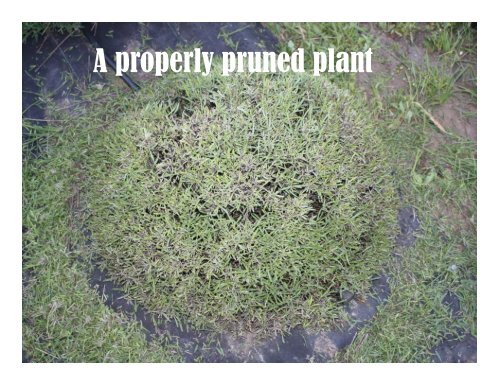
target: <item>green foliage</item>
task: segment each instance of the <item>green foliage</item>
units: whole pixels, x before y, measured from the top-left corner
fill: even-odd
[[[469,331],[475,335],[477,310],[476,299],[476,224],[477,180],[476,143],[451,133],[445,136],[429,124],[427,118],[414,107],[414,98],[405,90],[378,97],[383,101],[372,101],[374,107],[379,105],[378,124],[384,145],[390,150],[391,164],[395,166],[395,182],[404,199],[404,205],[414,206],[421,224],[414,247],[396,253],[401,257],[389,264],[388,271],[391,276],[391,296],[387,304],[380,308],[371,325],[360,331],[352,345],[336,359],[351,362],[427,362],[436,345],[446,336],[460,337],[456,330]],[[441,302],[446,291],[453,291],[460,298],[461,318],[453,318],[449,309]],[[431,104],[434,96],[423,93],[419,96],[422,103]]]
[[[357,23],[271,23],[267,25],[280,39],[281,43],[280,49],[290,53],[299,48],[304,48],[305,60],[305,68],[309,69],[313,69],[313,52],[325,50],[329,48],[335,48],[336,51],[366,51],[369,47],[373,47],[373,38]],[[355,73],[330,73],[322,76],[334,81],[338,85],[345,89],[352,90],[355,78]]]
[[[475,32],[472,28],[470,23],[430,23],[426,36],[425,45],[430,49],[445,54],[461,54],[457,51],[463,50],[464,51],[473,47],[476,45],[476,39]]]
[[[97,362],[172,361],[180,359],[167,344],[163,349],[159,343],[147,344],[141,326],[114,312],[102,303],[101,299],[94,290],[89,287],[86,262],[76,259],[87,255],[79,227],[72,211],[78,200],[78,190],[75,185],[77,178],[75,164],[80,158],[79,146],[84,147],[86,143],[85,137],[71,130],[62,131],[55,128],[39,127],[41,132],[36,133],[34,126],[31,133],[38,138],[47,137],[39,157],[27,157],[23,162],[23,264],[23,348],[32,362]]]
[[[398,23],[390,22],[380,22],[376,24],[378,24],[379,28],[385,32],[409,39],[411,43],[413,43],[415,34],[419,28],[419,23],[411,22],[396,22]]]
[[[340,285],[350,290],[365,286],[370,271],[377,272],[383,264],[391,278],[391,295],[368,326],[359,331],[353,344],[335,359],[356,362],[428,362],[431,350],[445,335],[456,334],[457,327],[476,334],[476,212],[477,190],[476,142],[437,131],[414,102],[434,107],[466,86],[473,104],[475,100],[475,73],[460,75],[465,65],[475,68],[475,31],[468,25],[430,23],[426,29],[426,45],[432,62],[412,63],[400,57],[410,85],[394,91],[380,75],[368,102],[335,89],[319,79],[267,76],[194,78],[180,74],[148,86],[135,96],[126,95],[120,82],[85,92],[71,115],[60,113],[53,105],[49,109],[55,127],[24,124],[30,131],[23,168],[23,348],[33,361],[178,361],[177,348],[154,341],[148,344],[139,325],[106,307],[87,281],[88,257],[98,250],[131,296],[158,312],[189,317],[200,326],[222,321],[236,329],[282,330],[289,322],[327,326],[340,312],[334,301]],[[374,198],[382,206],[391,194],[384,161],[386,153],[394,173],[394,181],[406,205],[414,206],[421,223],[416,244],[393,259],[386,253],[388,238],[373,237],[365,254],[353,240],[372,225],[359,219],[381,221],[387,215],[386,227],[380,225],[380,235],[394,223],[392,200],[384,207],[338,205],[336,221],[327,226],[325,219],[332,216],[336,198],[321,189],[323,214],[315,213],[316,203],[303,190],[329,181],[326,172],[354,175],[364,180],[374,161],[357,162],[364,153],[380,161],[372,177],[381,177],[372,193],[390,194]],[[379,44],[357,24],[345,23],[269,24],[287,50],[303,47],[321,51],[333,45],[342,50],[363,50],[366,44]],[[267,196],[250,189],[267,181],[249,178],[270,175],[264,165],[276,155],[276,162],[270,164],[287,187],[288,213],[254,211]],[[273,227],[265,260],[259,262],[262,271],[252,269],[249,250],[253,228],[261,238],[270,223]],[[346,253],[333,262],[314,245],[322,226],[337,238],[322,244]],[[342,202],[359,205],[358,180],[347,180],[342,189]],[[448,289],[460,298],[461,316],[455,320],[441,300]],[[344,89],[357,90],[353,73],[325,77]],[[221,261],[181,258],[210,245]],[[320,149],[328,154],[320,174],[305,174]],[[335,145],[345,121],[345,114],[354,118],[353,133],[347,132],[341,147]],[[94,245],[87,247],[80,231],[83,223],[93,225]],[[266,286],[267,291],[245,293],[245,278]],[[216,269],[236,256],[237,245],[241,245],[241,264],[227,265],[217,276]],[[265,111],[251,98],[271,94]],[[305,258],[285,256],[305,246],[310,247]],[[167,292],[162,276],[178,285],[178,292]],[[294,274],[295,283],[284,287],[283,273]],[[213,187],[215,208],[207,204],[208,189]],[[245,128],[255,128],[254,142],[244,136]],[[335,272],[332,288],[320,280]],[[196,145],[201,139],[211,147],[203,153]],[[228,210],[231,203],[237,203],[240,217]],[[364,212],[357,217],[348,218],[358,206]],[[298,156],[301,148],[308,151],[304,162]],[[293,270],[305,268],[306,280]],[[282,248],[285,238],[299,234]],[[309,238],[293,228],[302,226]],[[36,158],[27,154],[33,149],[40,153]],[[287,151],[292,162],[284,168]],[[212,268],[211,285],[205,279]],[[340,238],[341,228],[351,226]],[[237,308],[241,300],[248,309]],[[320,146],[320,138],[331,146]],[[278,201],[274,208],[286,208]],[[225,237],[216,237],[214,229]]]
[[[352,362],[427,362],[434,347],[444,336],[457,335],[457,328],[476,334],[476,223],[477,181],[476,142],[452,134],[444,136],[434,128],[415,102],[436,108],[461,90],[469,94],[471,103],[475,103],[476,89],[475,63],[476,59],[476,33],[469,23],[428,23],[423,27],[409,23],[378,23],[379,29],[406,38],[395,40],[394,46],[388,46],[363,31],[363,26],[344,23],[325,23],[283,24],[274,27],[284,46],[292,40],[294,46],[310,46],[317,50],[326,50],[334,40],[315,36],[311,31],[336,30],[336,34],[358,50],[363,48],[354,44],[353,37],[369,41],[372,47],[382,47],[378,61],[396,58],[406,73],[407,85],[401,89],[390,90],[389,79],[400,75],[393,73],[373,74],[369,99],[365,111],[370,114],[394,167],[394,181],[406,204],[415,207],[421,226],[416,244],[408,250],[397,251],[399,258],[391,261],[386,269],[391,278],[391,295],[387,303],[380,307],[374,320],[358,333],[352,345],[337,356],[336,360]],[[429,51],[419,58],[410,60],[405,53],[408,37],[415,45],[418,30],[425,32],[425,46]],[[460,298],[461,316],[455,319],[451,317],[450,310],[441,302],[448,289]],[[360,91],[352,76],[342,83],[342,87]],[[338,84],[341,79],[334,77],[334,82]]]
[[[453,93],[455,85],[455,78],[449,67],[441,64],[430,64],[427,57],[426,62],[420,66],[410,63],[407,73],[407,77],[410,94],[414,100],[423,102],[429,105],[438,105],[447,101]]]
[[[39,39],[43,34],[51,31],[63,34],[67,34],[72,32],[80,27],[81,23],[75,22],[22,22],[22,38],[23,42],[29,39]]]
[[[324,80],[307,75],[258,76],[246,74],[223,78],[216,68],[209,77],[189,76],[163,79],[143,90],[134,108],[125,112],[123,118],[97,136],[86,167],[88,173],[86,198],[90,215],[88,223],[98,252],[113,276],[129,294],[154,311],[173,317],[184,317],[198,327],[225,328],[263,332],[282,331],[299,324],[315,327],[331,326],[340,315],[339,290],[364,291],[390,255],[390,240],[395,222],[394,195],[389,172],[374,132],[356,100]]]

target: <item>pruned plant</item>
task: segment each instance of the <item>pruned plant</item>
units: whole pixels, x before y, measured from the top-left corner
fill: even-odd
[[[389,257],[395,214],[395,205],[390,173],[377,137],[360,101],[325,80],[306,74],[262,75],[245,73],[223,78],[215,68],[210,76],[180,74],[157,81],[144,89],[115,122],[104,122],[104,117],[96,113],[93,122],[100,127],[87,158],[84,196],[89,215],[87,223],[93,237],[93,247],[114,279],[134,298],[153,312],[189,322],[196,327],[237,331],[280,332],[297,325],[314,328],[332,327],[342,316],[341,291],[362,292],[368,290],[371,278],[378,273]]]

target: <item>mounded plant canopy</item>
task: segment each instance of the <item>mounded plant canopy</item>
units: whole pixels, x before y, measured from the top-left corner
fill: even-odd
[[[390,174],[379,141],[361,102],[325,79],[306,74],[239,74],[223,78],[216,67],[209,76],[179,74],[156,80],[123,103],[107,100],[87,114],[85,124],[94,124],[99,129],[89,143],[85,172],[83,196],[88,214],[86,224],[92,235],[92,245],[110,274],[130,296],[153,312],[189,322],[196,327],[237,331],[278,332],[297,325],[314,328],[330,328],[343,317],[341,291],[362,292],[368,290],[372,278],[389,258],[395,220],[395,203]],[[109,119],[111,108],[119,118]]]

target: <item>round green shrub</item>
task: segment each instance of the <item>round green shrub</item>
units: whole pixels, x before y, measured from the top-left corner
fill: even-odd
[[[244,74],[222,77],[216,67],[209,76],[182,74],[157,80],[145,88],[122,109],[121,120],[110,122],[101,116],[101,128],[95,136],[88,158],[85,195],[89,213],[88,224],[94,239],[93,245],[112,277],[121,284],[128,294],[153,312],[189,322],[196,327],[236,331],[279,332],[298,325],[314,328],[329,328],[343,317],[340,291],[363,292],[369,289],[371,279],[389,258],[395,220],[395,196],[383,151],[362,102],[324,79],[305,74],[284,74],[278,75]]]

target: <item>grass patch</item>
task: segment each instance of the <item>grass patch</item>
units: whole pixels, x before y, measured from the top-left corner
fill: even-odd
[[[406,87],[391,92],[386,88],[389,78],[398,74],[373,74],[366,111],[377,130],[393,166],[395,183],[403,198],[401,206],[410,205],[414,207],[422,225],[416,243],[410,250],[395,251],[400,257],[388,265],[387,272],[390,276],[391,295],[387,303],[381,307],[371,324],[361,330],[352,345],[336,357],[336,361],[357,362],[429,362],[433,347],[445,336],[460,336],[460,331],[469,331],[476,335],[476,228],[477,176],[476,143],[452,133],[446,135],[440,134],[414,102],[431,107],[437,107],[464,90],[463,82],[467,83],[467,94],[475,105],[476,83],[474,71],[476,53],[475,32],[469,24],[429,23],[425,29],[424,41],[428,50],[420,64],[409,61],[401,54],[403,47],[398,44],[387,48],[392,58],[399,58]],[[323,29],[327,30],[333,27],[320,24],[301,24],[301,30],[289,27],[285,24],[274,27],[285,32],[281,37],[282,45],[301,36],[309,39]],[[447,291],[453,291],[460,299],[461,313],[459,318],[454,318],[442,301]],[[363,26],[337,23],[337,35],[347,39],[358,36],[352,31],[363,31]],[[378,26],[382,29],[393,28],[390,32],[408,38],[414,31],[413,25]],[[336,43],[334,39],[325,37],[296,45],[314,44],[314,50],[324,50]],[[350,89],[358,98],[363,99],[362,90],[357,86],[355,77],[343,78],[343,87]],[[382,43],[360,33],[366,41],[372,40],[373,46],[380,47]]]
[[[134,106],[118,122],[96,134],[87,165],[86,198],[89,211],[88,223],[98,252],[113,276],[131,296],[156,313],[188,320],[197,327],[263,333],[281,332],[298,325],[316,328],[331,327],[341,316],[340,291],[362,292],[368,289],[370,281],[390,255],[390,239],[395,221],[395,203],[389,170],[372,127],[362,114],[359,102],[327,81],[307,75],[256,76],[247,74],[223,78],[215,69],[210,77],[185,76],[182,80],[166,78],[143,90]],[[104,105],[100,111],[103,115],[109,108]]]
[[[458,54],[475,49],[475,33],[472,27],[472,23],[430,23],[427,29],[428,32],[425,39],[425,46],[431,50],[443,54],[443,55]]]
[[[391,22],[379,22],[377,24],[380,29],[385,32],[391,34],[404,38],[408,39],[412,43],[414,42],[414,38],[420,27],[419,24],[421,23],[409,22],[397,22],[399,23]]]
[[[36,149],[39,157],[27,156],[23,162],[23,348],[32,362],[91,362],[178,361],[180,357],[175,351],[175,347],[158,343],[147,344],[141,326],[112,311],[104,305],[95,291],[89,287],[86,273],[89,268],[85,261],[88,253],[74,214],[78,204],[77,172],[81,154],[87,143],[81,133],[54,127],[31,126],[32,138],[45,138],[43,145]],[[25,150],[26,154],[35,150],[31,142]]]
[[[329,48],[335,48],[336,52],[343,51],[347,52],[356,51],[366,51],[369,47],[373,47],[374,40],[372,36],[367,33],[365,28],[357,23],[270,23],[265,25],[280,39],[280,45],[279,50],[287,51],[290,54],[298,48],[304,48],[304,61],[306,69],[313,69],[313,51],[325,51]],[[355,73],[328,73],[321,76],[328,78],[341,88],[355,91],[355,85],[354,81],[356,77]]]
[[[453,95],[455,84],[455,79],[452,73],[449,72],[449,67],[438,64],[431,65],[427,57],[425,64],[419,67],[413,63],[408,64],[409,69],[407,73],[407,78],[409,86],[409,93],[414,101],[421,101],[429,105],[439,105],[447,101]]]
[[[43,35],[49,32],[53,32],[63,34],[67,34],[71,33],[80,28],[81,23],[71,22],[22,22],[22,41],[24,42],[29,39],[33,39],[37,40]]]

